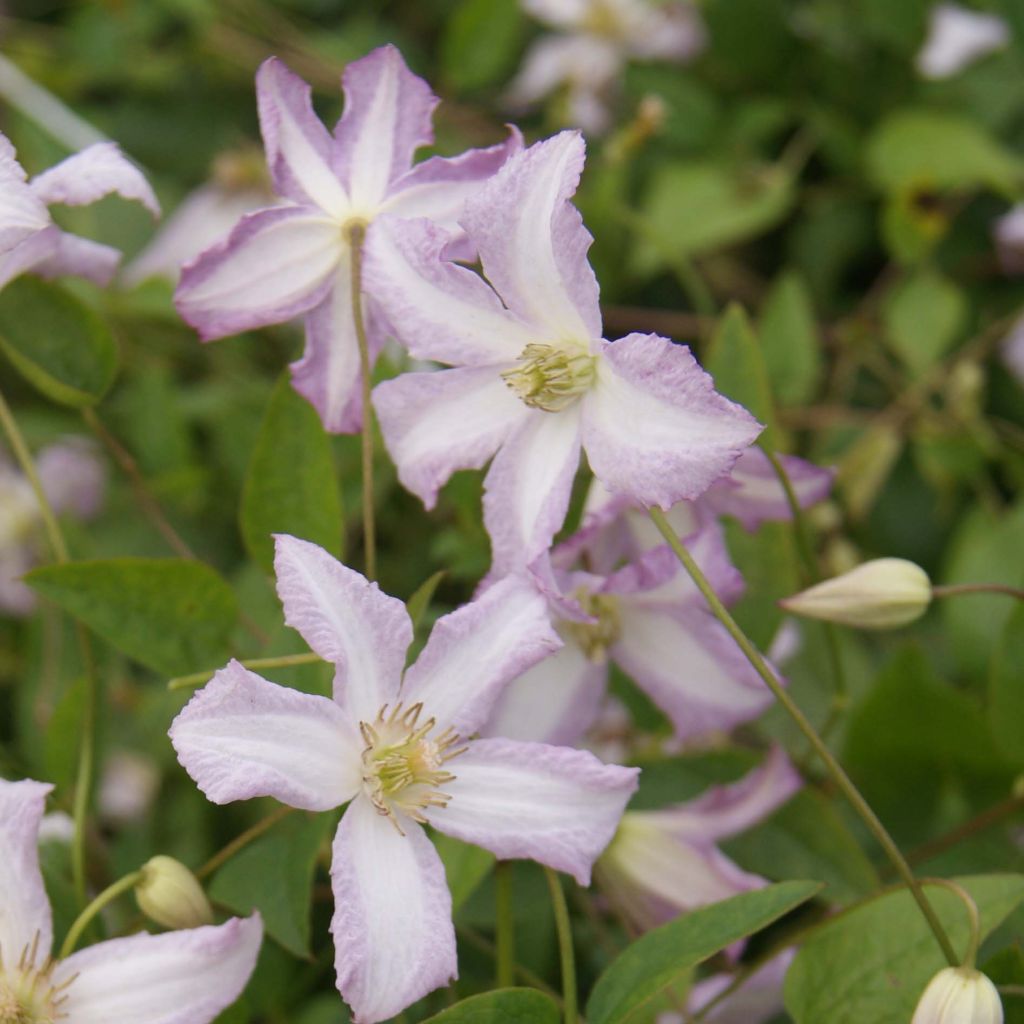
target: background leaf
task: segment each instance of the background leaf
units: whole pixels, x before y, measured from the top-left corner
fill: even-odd
[[[471,997],[428,1019],[424,1024],[558,1024],[560,1017],[559,1007],[550,997],[536,990],[515,988],[494,991]]]

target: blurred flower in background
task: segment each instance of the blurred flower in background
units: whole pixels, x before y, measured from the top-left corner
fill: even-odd
[[[1008,45],[1010,38],[1009,26],[1000,17],[982,13],[951,3],[940,3],[933,8],[930,15],[928,35],[916,59],[917,69],[923,77],[934,79],[946,78],[957,74],[976,61]]]

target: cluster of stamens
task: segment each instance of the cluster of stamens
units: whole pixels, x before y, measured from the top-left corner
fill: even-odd
[[[458,745],[459,737],[450,727],[431,739],[437,721],[431,717],[421,723],[422,702],[406,707],[400,701],[391,709],[387,704],[380,710],[373,725],[360,721],[360,729],[366,745],[362,754],[364,790],[380,814],[388,816],[400,833],[404,834],[397,815],[401,813],[422,824],[427,822],[423,812],[430,807],[446,807],[451,797],[439,788],[456,779],[444,766],[468,748]]]
[[[579,588],[573,595],[584,612],[596,620],[590,623],[565,620],[561,624],[562,629],[568,633],[592,662],[600,663],[605,660],[608,648],[618,640],[620,632],[620,623],[617,600],[613,595],[592,592],[584,588]]]
[[[48,956],[41,964],[37,965],[40,937],[37,931],[32,944],[23,949],[17,962],[13,964],[5,962],[2,949],[0,949],[0,1024],[56,1024],[68,1016],[62,1009],[67,999],[67,990],[78,975],[67,978],[58,985],[53,984],[52,977],[57,961]]]
[[[529,406],[556,413],[566,408],[593,385],[596,373],[596,359],[581,346],[567,347],[535,343],[525,346],[515,367],[501,373],[501,377],[522,401]]]

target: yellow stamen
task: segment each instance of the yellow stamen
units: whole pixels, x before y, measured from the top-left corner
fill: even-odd
[[[596,359],[582,346],[563,347],[547,344],[529,344],[524,349],[515,367],[501,373],[501,377],[526,405],[551,412],[557,412],[566,408],[593,385],[596,374]]]

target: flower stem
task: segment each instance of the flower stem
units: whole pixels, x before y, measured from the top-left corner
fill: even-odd
[[[561,967],[563,998],[563,1024],[577,1024],[578,1019],[576,978],[574,946],[568,909],[565,897],[558,875],[552,869],[545,867],[544,871],[548,883],[558,939]]]
[[[967,911],[970,929],[970,935],[967,949],[963,959],[962,966],[970,969],[974,969],[981,938],[981,927],[979,911],[975,901],[963,887],[951,880],[938,877],[930,877],[921,880],[924,885],[932,885],[944,888],[951,892],[958,897]]]
[[[961,584],[933,585],[932,590],[932,596],[936,598],[972,594],[1000,594],[1010,596],[1020,600],[1024,600],[1024,589],[1008,585],[996,583],[963,583]]]
[[[507,861],[498,861],[495,868],[496,914],[496,983],[499,989],[514,986],[515,972],[515,929],[513,913],[513,891],[512,864]]]
[[[246,846],[266,832],[284,818],[293,813],[295,809],[289,806],[281,806],[241,834],[229,843],[196,871],[195,876],[199,881],[208,877]]]
[[[287,667],[323,662],[318,655],[311,653],[296,654],[245,660],[239,662],[246,668],[257,669]],[[207,682],[219,670],[202,671],[184,676],[172,678],[167,684],[167,689],[171,691],[193,688]]]
[[[837,785],[879,843],[912,895],[950,966],[959,966],[959,961],[946,932],[913,872],[884,826],[812,725],[778,680],[760,653],[732,617],[690,554],[675,533],[661,509],[651,508],[650,516],[704,597],[715,616],[731,635],[752,666],[793,720],[824,764]]]
[[[65,959],[71,954],[86,928],[100,911],[121,895],[134,888],[143,877],[143,871],[135,871],[123,877],[105,889],[90,902],[74,921],[65,938],[60,951],[59,959]]]
[[[365,225],[357,222],[348,227],[351,274],[351,298],[354,323],[359,349],[362,396],[362,498],[364,557],[364,566],[367,578],[373,580],[376,576],[376,534],[374,504],[373,444],[373,413],[371,399],[371,364],[368,339],[366,331],[361,288],[362,276],[362,250],[366,229]]]

